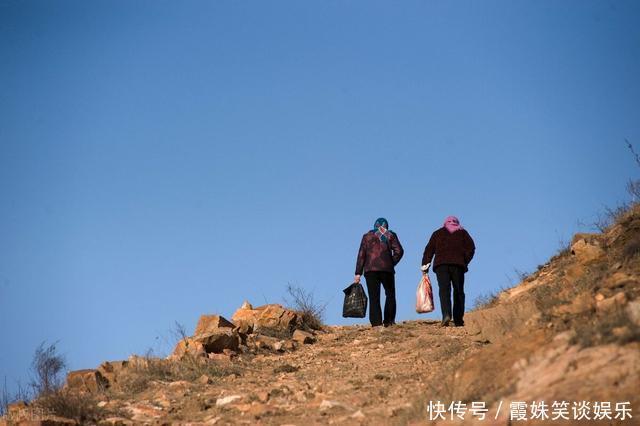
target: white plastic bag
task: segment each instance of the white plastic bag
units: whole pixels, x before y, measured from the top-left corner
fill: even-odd
[[[433,296],[431,283],[428,274],[423,274],[417,289],[416,296],[416,313],[428,313],[434,311],[435,307],[434,306]]]

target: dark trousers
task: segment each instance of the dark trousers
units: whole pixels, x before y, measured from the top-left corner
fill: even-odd
[[[373,271],[364,273],[367,286],[369,298],[369,305],[370,309],[369,316],[370,322],[372,326],[378,326],[383,324],[392,324],[395,322],[396,310],[395,285],[395,277],[393,272]],[[380,302],[380,287],[381,283],[385,292],[384,319],[383,321]]]
[[[464,280],[464,269],[461,265],[440,265],[433,271],[436,273],[439,289],[439,295],[443,319],[448,318],[453,318],[455,324],[462,326],[465,307]],[[453,313],[451,306],[451,289],[453,286]]]

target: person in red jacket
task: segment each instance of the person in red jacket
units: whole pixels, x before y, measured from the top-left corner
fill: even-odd
[[[442,314],[442,326],[448,326],[452,318],[456,326],[464,326],[463,318],[465,309],[464,276],[475,253],[475,245],[470,235],[460,224],[458,218],[450,216],[445,219],[444,225],[432,234],[425,248],[422,260],[422,270],[424,274],[428,273],[434,255],[433,269],[437,277]],[[453,286],[453,313],[451,305],[451,290]]]
[[[364,271],[369,298],[369,319],[372,326],[376,327],[382,325],[386,327],[395,324],[396,308],[394,267],[402,258],[404,251],[396,234],[388,228],[388,221],[384,218],[380,218],[375,221],[373,229],[363,235],[358,254],[354,281],[359,283]],[[383,319],[380,303],[380,287],[381,283],[385,292],[384,318]]]

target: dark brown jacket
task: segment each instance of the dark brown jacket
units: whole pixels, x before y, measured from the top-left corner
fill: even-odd
[[[368,231],[362,238],[357,260],[355,274],[358,275],[371,271],[383,271],[395,273],[394,266],[399,262],[403,255],[404,251],[396,234],[389,230],[390,235],[387,242],[383,244],[373,231]]]
[[[443,227],[434,232],[425,248],[422,261],[422,266],[430,263],[435,254],[435,259],[432,265],[433,270],[440,265],[447,264],[463,266],[466,272],[475,252],[475,246],[472,239],[466,230],[461,230],[451,233]]]

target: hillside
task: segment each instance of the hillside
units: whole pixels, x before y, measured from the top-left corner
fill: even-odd
[[[561,402],[566,402],[566,417],[592,424],[638,424],[640,363],[640,206],[635,206],[602,234],[577,234],[571,245],[513,288],[500,293],[484,307],[465,315],[465,328],[441,327],[437,321],[407,321],[390,328],[371,329],[365,326],[325,326],[313,331],[302,315],[274,304],[255,308],[246,303],[229,321],[215,315],[203,316],[192,336],[183,336],[169,360],[134,356],[125,361],[106,362],[95,369],[69,373],[64,389],[28,404],[14,404],[0,425],[35,418],[48,420],[42,424],[98,423],[108,425],[145,424],[263,424],[268,425],[355,424],[443,424],[448,423],[509,424],[510,409],[528,419],[540,411],[540,402],[547,403],[550,418],[565,412]],[[444,419],[428,420],[439,412],[427,409],[438,401],[444,403]],[[459,401],[454,422],[448,404]],[[489,410],[484,421],[479,420],[481,404]]]

